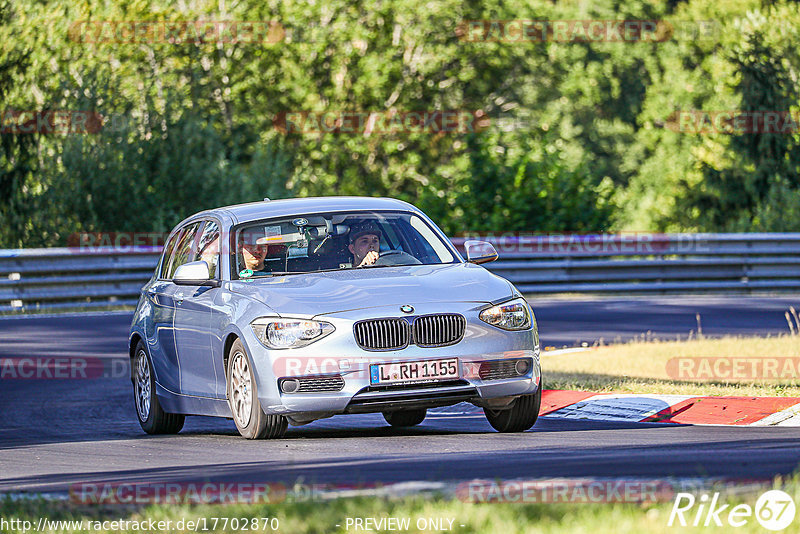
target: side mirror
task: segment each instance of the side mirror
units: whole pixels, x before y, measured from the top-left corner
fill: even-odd
[[[484,241],[469,240],[464,243],[467,258],[467,262],[477,264],[487,263],[498,259],[498,253],[492,244]]]
[[[188,286],[202,286],[219,287],[220,283],[219,280],[211,279],[208,264],[204,261],[200,260],[180,265],[176,270],[172,281],[177,285]]]

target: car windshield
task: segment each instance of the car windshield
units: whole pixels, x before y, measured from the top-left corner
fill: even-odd
[[[266,220],[240,227],[236,233],[236,263],[233,279],[357,268],[373,268],[402,265],[425,265],[455,263],[460,261],[426,221],[414,213],[398,212],[360,211],[349,213],[311,214]]]

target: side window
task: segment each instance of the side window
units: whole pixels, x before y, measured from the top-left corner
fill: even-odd
[[[190,261],[204,260],[208,265],[211,278],[216,278],[217,267],[219,262],[220,232],[218,224],[214,221],[207,221],[204,226],[200,235],[197,246],[197,251]]]
[[[163,255],[160,267],[159,278],[164,279],[168,278],[167,275],[170,262],[176,243],[180,237],[183,230],[179,230],[174,234],[166,245],[164,249]]]
[[[194,223],[188,227],[182,234],[179,239],[174,250],[167,275],[167,278],[172,279],[178,266],[185,264],[189,261],[192,253],[192,245],[200,223]]]

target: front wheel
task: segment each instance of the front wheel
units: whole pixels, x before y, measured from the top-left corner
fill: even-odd
[[[185,421],[185,416],[180,414],[171,414],[164,412],[155,393],[155,381],[151,363],[143,343],[139,341],[135,350],[135,355],[132,363],[134,372],[133,379],[134,398],[139,422],[143,430],[149,434],[175,434],[181,430]]]
[[[392,412],[384,412],[383,415],[386,421],[393,427],[408,427],[420,424],[426,416],[427,410],[423,408],[424,409],[394,411]]]
[[[260,404],[255,376],[242,343],[237,339],[232,346],[228,362],[227,379],[227,391],[229,403],[234,421],[240,434],[244,437],[250,439],[269,439],[283,437],[289,423],[285,417],[278,415],[269,415],[265,414]]]
[[[533,427],[537,421],[540,409],[542,394],[542,390],[541,383],[538,391],[534,394],[521,396],[516,399],[511,409],[499,410],[484,409],[485,416],[492,427],[499,432],[509,433],[512,432],[523,432]]]

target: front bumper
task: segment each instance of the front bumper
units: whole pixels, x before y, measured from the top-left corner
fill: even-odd
[[[480,303],[439,303],[417,307],[417,314],[444,313],[461,313],[467,320],[465,333],[462,340],[450,347],[424,348],[412,345],[401,350],[378,352],[363,350],[356,344],[353,334],[353,323],[366,318],[363,310],[317,318],[332,323],[337,330],[320,341],[299,349],[271,350],[263,346],[249,328],[245,331],[246,343],[250,350],[256,371],[261,405],[267,413],[287,415],[292,422],[300,423],[336,414],[376,412],[415,408],[427,408],[450,405],[465,401],[481,406],[503,407],[516,396],[535,393],[541,384],[538,338],[534,333],[535,326],[529,330],[510,332],[487,325],[478,319],[478,312],[487,305]],[[447,359],[459,358],[459,379],[438,383],[410,384],[399,386],[371,386],[370,381],[370,364],[406,361]],[[286,377],[331,376],[342,376],[343,384],[340,390],[315,393],[282,393],[278,386],[279,380]],[[479,367],[482,361],[528,358],[533,363],[523,376],[490,380],[480,378]],[[397,306],[390,306],[386,310],[369,308],[370,317],[398,316]]]

